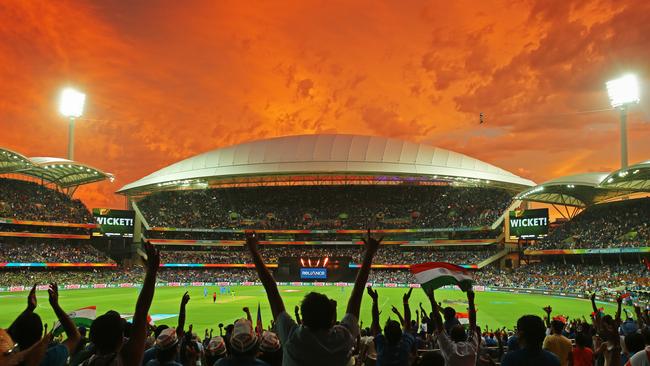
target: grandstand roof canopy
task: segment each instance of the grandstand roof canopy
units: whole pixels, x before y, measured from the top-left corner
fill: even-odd
[[[72,187],[104,180],[107,179],[113,180],[114,178],[112,174],[104,172],[88,165],[66,159],[46,157],[38,157],[28,158],[20,154],[8,149],[0,148],[0,174],[21,174],[30,176],[50,182],[64,188]]]
[[[602,186],[614,189],[628,189],[637,192],[650,192],[650,160],[635,164],[624,169],[620,169],[608,175],[602,182]]]
[[[197,187],[221,180],[250,179],[254,177],[276,177],[289,180],[291,176],[371,176],[375,181],[390,180],[396,177],[414,177],[421,180],[446,181],[460,185],[498,186],[518,191],[534,185],[534,182],[492,165],[468,156],[441,148],[389,138],[352,135],[319,134],[281,137],[244,143],[214,150],[188,158],[157,171],[139,180],[126,185],[117,191],[128,195],[178,187]]]
[[[637,192],[650,192],[650,161],[637,164],[628,168],[610,173],[604,172],[588,173],[566,176],[550,180],[528,189],[516,195],[515,199],[553,204],[584,207],[599,203],[617,197]]]

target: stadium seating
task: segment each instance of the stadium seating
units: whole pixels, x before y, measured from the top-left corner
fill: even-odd
[[[634,247],[650,246],[650,198],[644,198],[596,205],[585,210],[571,220],[558,227],[539,243],[531,247],[531,249],[558,249],[589,248]]]
[[[381,247],[375,258],[375,264],[410,264],[421,261],[442,261],[463,264],[476,264],[497,253],[500,249],[493,246],[486,248],[477,248],[461,250],[444,250],[438,247],[413,247],[403,248],[385,245]],[[210,250],[161,250],[161,260],[165,263],[251,263],[250,255],[244,248],[228,247],[216,247]],[[345,247],[297,248],[293,246],[266,246],[261,252],[267,263],[277,263],[279,257],[316,257],[349,256],[357,263],[361,263],[362,247]]]
[[[399,228],[431,228],[472,227],[490,225],[504,211],[512,196],[504,190],[485,188],[460,188],[433,186],[406,186],[324,186],[266,187],[157,192],[138,202],[138,206],[151,226],[187,228],[226,228],[230,227],[291,229],[304,228],[333,228],[364,229],[368,227]]]
[[[80,200],[72,199],[63,193],[33,182],[4,178],[0,178],[0,218],[9,218],[23,220],[54,222],[83,223],[93,223],[92,216],[86,207]]]
[[[36,262],[49,263],[116,263],[104,253],[96,249],[89,243],[79,243],[67,241],[58,241],[50,239],[42,242],[14,243],[0,242],[0,262],[11,262],[32,263]]]

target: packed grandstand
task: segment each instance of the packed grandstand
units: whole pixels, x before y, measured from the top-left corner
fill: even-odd
[[[478,160],[446,150],[392,139],[344,135],[313,135],[264,140],[211,151],[166,167],[120,189],[136,218],[133,237],[107,237],[89,209],[66,188],[91,182],[87,176],[59,186],[35,160],[24,159],[33,171],[25,176],[0,160],[0,200],[0,292],[28,290],[33,285],[56,283],[65,289],[131,285],[141,288],[140,297],[153,287],[151,276],[158,286],[203,286],[207,284],[264,285],[273,309],[273,287],[264,273],[267,268],[277,274],[285,259],[346,257],[354,275],[345,285],[354,287],[355,280],[374,286],[420,286],[409,268],[415,263],[442,262],[459,265],[473,277],[474,287],[492,291],[524,291],[588,299],[595,292],[601,299],[629,298],[639,309],[637,330],[650,339],[648,314],[642,310],[647,301],[650,284],[650,198],[638,198],[622,183],[615,188],[604,187],[613,181],[603,176],[597,185],[583,187],[570,203],[580,212],[555,221],[546,236],[526,240],[510,238],[507,222],[508,212],[527,207],[531,203],[558,205],[557,197],[566,198],[562,187],[546,188],[546,196],[539,195],[545,187]],[[473,356],[482,365],[506,357],[516,334],[512,332],[516,319],[502,329],[486,331],[457,342],[476,343]],[[437,328],[444,328],[433,301],[433,314],[422,313],[422,322],[401,324],[419,350],[440,349],[448,365],[470,363],[454,363]],[[559,331],[579,343],[593,344],[591,332],[599,332],[610,341],[623,321],[601,316],[596,309],[593,323],[576,319],[564,322]],[[360,336],[360,343],[350,346],[356,364],[373,364],[380,349],[369,350],[362,346],[379,333],[373,326],[367,329],[344,325]],[[211,366],[218,357],[219,337],[205,337],[200,357]],[[282,347],[273,332],[258,335],[276,346],[260,353],[272,365],[283,364],[271,354]],[[9,332],[23,350],[36,343],[11,326]],[[186,346],[175,357],[184,364],[196,365]],[[159,261],[160,268],[142,264],[139,256],[145,252]],[[239,332],[221,338],[230,353],[239,352],[228,337],[239,337]],[[621,355],[636,347],[629,332],[625,351],[609,351]],[[107,354],[127,359],[131,355],[108,349]],[[199,337],[185,339],[182,323],[178,331],[184,342],[196,342]],[[175,336],[158,328],[157,338]],[[78,336],[73,329],[64,330],[69,340]],[[371,251],[372,237],[384,237]],[[586,202],[585,197],[603,197],[602,201]],[[297,279],[281,285],[314,282]],[[148,308],[151,298],[137,303]],[[249,230],[256,230],[259,235],[252,240]],[[230,330],[247,326],[241,322]],[[555,189],[560,196],[548,194]],[[370,300],[377,301],[370,290]]]

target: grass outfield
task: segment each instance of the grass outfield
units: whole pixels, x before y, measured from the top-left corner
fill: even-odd
[[[207,328],[218,329],[217,323],[230,323],[244,315],[241,310],[243,306],[249,306],[255,318],[258,301],[261,305],[263,318],[266,327],[271,319],[271,315],[264,290],[261,286],[244,287],[236,286],[231,288],[236,295],[218,295],[216,304],[213,304],[211,295],[213,291],[219,291],[218,287],[209,287],[210,293],[208,297],[203,296],[203,287],[193,287],[183,288],[165,287],[157,288],[150,312],[153,316],[160,315],[167,318],[156,323],[161,324],[175,325],[181,296],[187,289],[192,297],[187,307],[187,317],[186,326],[193,323],[195,331],[201,333]],[[591,311],[589,300],[556,297],[541,295],[486,292],[477,292],[476,297],[478,325],[494,328],[505,326],[511,328],[519,317],[525,314],[543,314],[542,307],[550,304],[553,308],[553,314],[561,314],[576,318],[589,315]],[[138,289],[110,288],[108,289],[60,290],[60,305],[68,312],[87,306],[96,305],[98,315],[112,309],[124,314],[133,314]],[[302,298],[307,292],[317,290],[338,301],[338,317],[342,317],[352,287],[326,287],[280,287],[286,308],[293,314],[293,307],[299,304]],[[27,292],[0,293],[0,327],[6,328],[25,307]],[[402,299],[405,289],[395,288],[378,288],[382,325],[389,316],[393,316],[390,305],[394,305],[402,312]],[[438,301],[442,301],[445,306],[450,305],[458,311],[466,312],[465,297],[464,293],[454,290],[440,290],[436,292]],[[55,316],[48,303],[46,291],[37,291],[38,304],[37,311],[46,323],[52,324],[55,320]],[[361,312],[361,318],[364,324],[369,326],[371,314],[371,299],[365,292]],[[418,302],[422,302],[427,310],[428,301],[421,289],[414,289],[411,301],[413,315]],[[613,315],[615,311],[615,304],[603,303],[598,305],[604,307],[606,312]]]

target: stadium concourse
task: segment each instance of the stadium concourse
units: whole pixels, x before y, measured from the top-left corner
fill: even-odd
[[[539,185],[490,164],[451,151],[394,139],[351,135],[306,135],[254,141],[196,155],[153,173],[118,190],[129,199],[129,210],[90,209],[73,197],[75,188],[113,176],[81,163],[50,158],[27,158],[11,150],[0,150],[0,291],[26,297],[27,309],[16,309],[16,319],[0,337],[12,337],[18,348],[0,360],[26,356],[34,365],[39,357],[47,365],[162,364],[211,365],[227,355],[250,365],[256,358],[272,365],[372,365],[376,364],[469,365],[511,364],[520,346],[527,350],[547,349],[545,365],[588,364],[620,365],[650,342],[648,291],[650,284],[650,200],[641,196],[650,190],[650,162],[635,164],[626,170],[558,178]],[[163,300],[181,304],[177,321],[162,320],[147,326],[156,287],[195,287],[207,292],[244,286],[263,286],[275,322],[259,324],[252,316],[236,321],[216,310],[212,322],[225,324],[219,335],[199,332],[185,325],[186,313],[193,310],[189,297]],[[421,286],[409,269],[412,264],[444,261],[458,265],[458,271],[472,275],[476,292],[539,294],[549,299],[529,311],[536,315],[513,318],[490,329],[478,327],[490,316],[489,309],[476,313],[473,291],[451,304],[437,292],[426,290],[426,304],[415,303],[407,289]],[[61,309],[59,299],[75,298],[74,288],[99,294],[120,288],[138,287],[137,301],[128,323],[115,311],[83,320],[84,309]],[[533,203],[554,206],[567,215],[551,224],[546,234],[518,238],[508,220],[525,214]],[[277,285],[319,289],[331,284],[345,289],[338,305],[318,292],[309,293],[295,311],[282,301]],[[49,290],[48,300],[62,326],[57,340],[43,334],[40,317],[36,313],[36,290]],[[546,306],[559,298],[591,299],[591,305],[570,319]],[[401,291],[403,308],[388,309],[383,290]],[[616,314],[606,314],[602,302],[613,302]],[[577,360],[592,350],[594,356],[585,364]],[[77,328],[84,320],[88,339]],[[502,303],[497,311],[508,312],[508,303]],[[357,322],[362,318],[372,318],[371,324]],[[250,298],[251,310],[259,299]],[[392,312],[397,319],[384,322]]]

